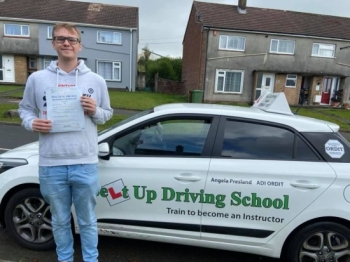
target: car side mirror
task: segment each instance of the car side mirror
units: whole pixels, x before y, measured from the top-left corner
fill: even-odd
[[[98,156],[100,157],[104,157],[109,156],[110,152],[109,144],[106,142],[99,144],[98,147]]]

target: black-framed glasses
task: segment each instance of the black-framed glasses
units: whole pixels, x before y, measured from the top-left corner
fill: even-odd
[[[53,38],[56,42],[57,43],[62,44],[67,40],[70,44],[74,45],[78,43],[80,43],[80,39],[79,38],[71,37],[56,36]]]

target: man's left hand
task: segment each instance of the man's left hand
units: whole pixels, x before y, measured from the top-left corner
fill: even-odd
[[[80,102],[81,100],[81,104],[84,110],[85,111],[86,111],[89,116],[93,116],[96,112],[96,101],[90,97],[82,96]]]

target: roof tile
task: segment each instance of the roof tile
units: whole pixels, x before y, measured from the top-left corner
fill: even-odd
[[[194,4],[195,9],[200,15],[204,26],[226,29],[266,32],[274,33],[300,35],[331,38],[346,39],[350,39],[350,18],[316,14],[270,9],[250,7],[246,8],[247,14],[240,14],[237,10],[237,6],[233,5],[210,3],[195,1]]]
[[[73,1],[57,0],[5,0],[4,2],[0,2],[0,18],[18,18],[34,20],[59,21],[86,24],[93,24],[105,26],[109,26],[131,28],[138,28],[138,7],[121,6],[113,5],[100,4],[100,11],[96,11],[96,8],[92,8],[91,3]]]

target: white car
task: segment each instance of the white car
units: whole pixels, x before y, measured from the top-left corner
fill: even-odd
[[[339,132],[339,126],[331,123],[294,115],[290,110],[283,93],[277,94],[266,94],[251,108],[204,104],[172,104],[159,106],[131,117],[104,131],[99,134],[99,170],[101,187],[96,210],[100,235],[123,237],[197,246],[244,252],[277,258],[284,256],[284,261],[350,261],[350,144]],[[42,250],[54,247],[49,207],[41,197],[38,183],[38,143],[33,143],[8,151],[0,156],[0,222],[18,243],[30,249]],[[72,222],[75,232],[79,233],[75,215],[72,208]]]

